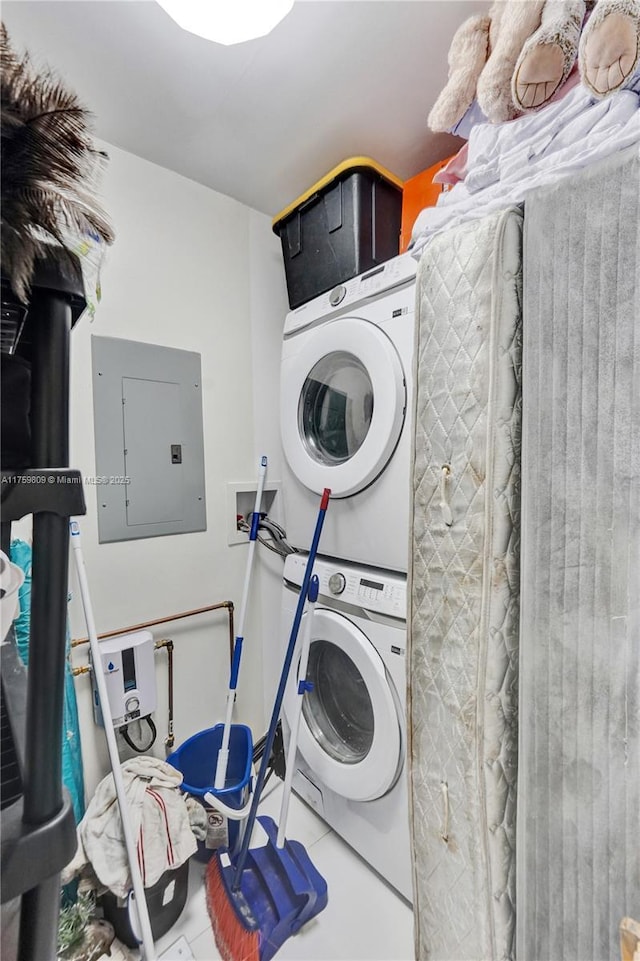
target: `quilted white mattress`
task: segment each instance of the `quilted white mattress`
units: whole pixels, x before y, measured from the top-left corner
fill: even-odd
[[[412,470],[414,522],[410,555],[410,645],[409,737],[411,769],[411,815],[415,857],[414,890],[417,959],[435,961],[500,961],[514,958],[515,904],[515,841],[519,587],[519,499],[521,408],[521,212],[515,207],[438,235],[426,248],[419,264],[415,412],[416,431]]]

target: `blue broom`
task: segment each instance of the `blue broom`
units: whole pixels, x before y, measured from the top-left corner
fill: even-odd
[[[265,780],[281,708],[310,582],[330,493],[325,488],[308,558],[267,735],[240,852],[234,862],[226,850],[216,852],[206,868],[207,902],[216,942],[223,961],[269,961],[284,942],[327,905],[327,883],[315,868],[302,844],[288,840],[279,848],[276,826],[270,818],[256,816]],[[255,826],[261,843],[249,848]]]

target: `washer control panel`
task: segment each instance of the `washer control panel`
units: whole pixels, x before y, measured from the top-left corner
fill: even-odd
[[[339,595],[345,590],[346,584],[346,579],[344,574],[340,573],[335,573],[330,575],[328,581],[328,587],[330,592],[335,595]]]
[[[336,559],[317,558],[312,572],[318,576],[320,584],[319,593],[325,597],[340,596],[340,600],[371,612],[407,619],[407,583],[406,576],[398,573],[360,566]],[[285,563],[284,574],[285,580],[298,586],[302,584],[308,556],[301,553],[287,556]]]

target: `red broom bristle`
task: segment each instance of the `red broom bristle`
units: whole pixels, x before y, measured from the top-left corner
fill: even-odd
[[[260,935],[258,930],[249,930],[240,918],[230,897],[222,876],[222,867],[218,858],[215,854],[209,862],[206,871],[207,905],[217,947],[224,961],[260,961],[259,941]]]

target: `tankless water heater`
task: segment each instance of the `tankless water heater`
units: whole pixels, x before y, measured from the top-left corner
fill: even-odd
[[[157,704],[154,653],[155,647],[152,632],[145,630],[117,636],[100,642],[101,663],[93,666],[93,670],[102,670],[105,676],[113,727],[121,727],[137,719],[148,716],[155,710]],[[94,679],[93,690],[94,720],[97,724],[104,726],[103,718],[96,684]]]

